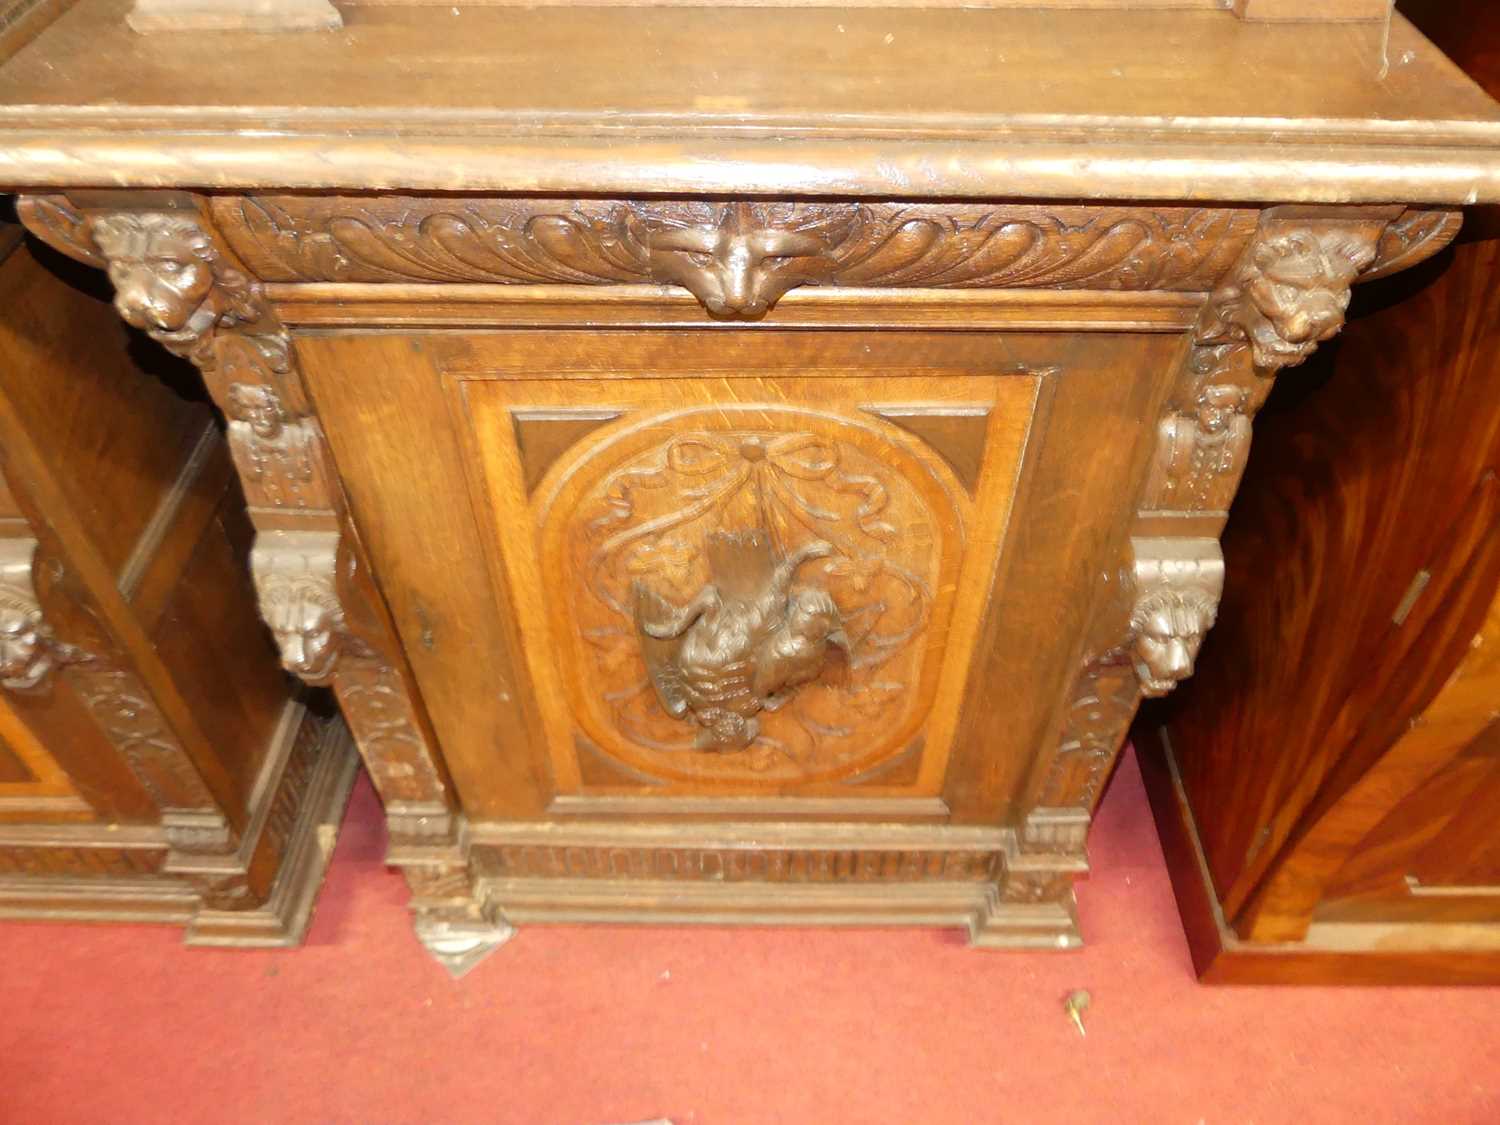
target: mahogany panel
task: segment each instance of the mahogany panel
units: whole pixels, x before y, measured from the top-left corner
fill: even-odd
[[[1500,917],[1495,882],[1469,873],[1491,872],[1493,776],[1493,703],[1500,686],[1493,654],[1500,603],[1500,424],[1494,405],[1500,368],[1499,242],[1463,243],[1406,283],[1400,277],[1368,291],[1370,313],[1345,331],[1330,371],[1305,389],[1295,409],[1267,409],[1224,542],[1227,564],[1264,582],[1229,587],[1198,677],[1153,720],[1165,724],[1183,795],[1178,807],[1160,798],[1159,816],[1191,821],[1224,928],[1242,948],[1331,955],[1316,961],[1335,980],[1367,974],[1360,959],[1402,950],[1409,979],[1422,979],[1423,952],[1471,950],[1476,959],[1458,976],[1479,977]],[[1183,882],[1200,876],[1185,865],[1173,874]]]

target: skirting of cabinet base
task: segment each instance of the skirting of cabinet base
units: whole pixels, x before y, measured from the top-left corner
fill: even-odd
[[[1413,948],[1423,935],[1415,929],[1403,936],[1399,927],[1369,925],[1340,927],[1338,947],[1331,945],[1315,923],[1305,942],[1249,943],[1239,938],[1226,924],[1212,886],[1194,822],[1169,745],[1159,729],[1141,724],[1132,734],[1196,973],[1206,984],[1417,985],[1500,984],[1500,948]],[[1370,941],[1352,940],[1351,929],[1371,931]]]
[[[14,875],[0,876],[0,919],[53,922],[156,923],[186,925],[185,944],[198,946],[283,947],[299,944],[309,923],[316,894],[323,878],[359,760],[342,721],[322,721],[304,713],[302,721],[320,725],[317,760],[299,800],[279,870],[267,901],[249,910],[226,910],[207,907],[185,879],[166,874],[136,878]],[[130,847],[148,866],[161,864],[162,847]],[[101,830],[96,844],[76,843],[77,850],[102,851],[110,834]],[[35,849],[38,853],[56,850],[56,844]]]
[[[860,926],[926,926],[967,928],[972,945],[982,948],[1071,948],[1081,945],[1070,887],[1063,902],[1014,904],[1000,901],[1002,891],[992,884],[829,886],[790,886],[782,885],[694,886],[652,881],[624,884],[606,884],[588,880],[514,880],[484,886],[485,899],[511,924],[599,922],[649,924]]]
[[[204,908],[199,910],[185,934],[186,944],[201,946],[294,946],[300,944],[306,932],[357,771],[358,756],[348,730],[340,720],[326,723],[318,763],[312,774],[284,854],[283,862],[267,901],[255,910],[233,911]]]
[[[391,860],[403,867],[413,886],[417,934],[428,946],[427,931],[555,923],[958,927],[968,930],[971,944],[979,948],[1066,949],[1080,947],[1073,882],[1088,870],[1084,854],[1050,848],[1023,849],[1015,831],[1005,828],[910,824],[770,823],[741,822],[691,826],[665,823],[482,824],[462,826],[454,844],[404,843],[392,849]]]

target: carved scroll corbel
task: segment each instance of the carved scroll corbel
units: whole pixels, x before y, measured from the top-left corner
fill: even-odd
[[[346,640],[345,617],[335,589],[339,534],[333,531],[261,531],[251,554],[251,569],[261,613],[276,640],[284,668],[311,685],[331,684]]]
[[[1135,600],[1130,619],[1130,658],[1143,694],[1151,696],[1165,695],[1191,674],[1204,636],[1214,622],[1224,582],[1224,563],[1217,539],[1137,539],[1133,540]]]

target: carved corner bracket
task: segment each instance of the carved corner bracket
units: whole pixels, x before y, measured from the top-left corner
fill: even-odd
[[[1321,342],[1331,338],[1342,327],[1353,281],[1376,260],[1378,246],[1387,224],[1382,220],[1346,220],[1264,216],[1257,235],[1207,302],[1194,335],[1198,345],[1249,344],[1256,368],[1269,373],[1304,361]]]
[[[1122,579],[1117,607],[1107,615],[1119,642],[1087,659],[1077,676],[1057,749],[1042,781],[1033,816],[1069,809],[1092,809],[1143,696],[1163,696],[1191,674],[1205,634],[1214,622],[1224,579],[1223,559],[1217,540],[1210,538],[1138,538],[1131,540],[1132,561]],[[1030,846],[1041,846],[1047,835],[1043,832]]]
[[[116,290],[115,306],[124,319],[173,352],[205,367],[211,363],[211,344],[216,329],[259,321],[268,313],[259,285],[226,259],[194,210],[92,211],[75,208],[64,197],[22,197],[17,212],[28,229],[60,251],[86,263],[105,267]]]
[[[339,533],[335,531],[304,531],[282,530],[260,532],[251,554],[251,569],[262,616],[273,633],[285,669],[312,685],[331,684],[343,648],[348,644],[344,612],[335,588],[337,569]]]

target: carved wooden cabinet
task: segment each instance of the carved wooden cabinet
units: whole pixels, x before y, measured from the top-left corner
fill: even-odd
[[[1500,193],[1500,113],[1404,23],[1389,32],[1399,64],[1380,76],[1381,24],[1248,24],[1227,10],[898,12],[643,9],[567,12],[350,7],[338,36],[131,38],[116,6],[83,0],[1,70],[0,169],[27,192],[25,222],[58,249],[109,271],[124,318],[199,366],[221,408],[258,532],[252,565],[286,667],[335,690],[382,798],[424,942],[457,969],[532,920],[652,920],[966,925],[977,945],[1066,947],[1079,941],[1072,900],[1090,814],[1137,703],[1188,676],[1226,580],[1217,540],[1269,379],[1339,330],[1351,283],[1420,262],[1454,237],[1457,201]],[[284,113],[283,74],[319,75]],[[435,77],[421,92],[390,80],[403,66]]]
[[[0,918],[184,922],[190,945],[285,945],[301,940],[358,760],[342,723],[312,714],[283,674],[259,624],[246,563],[252,534],[222,437],[205,407],[186,402],[133,363],[107,298],[79,291],[37,260],[14,225],[7,228],[0,270]]]

